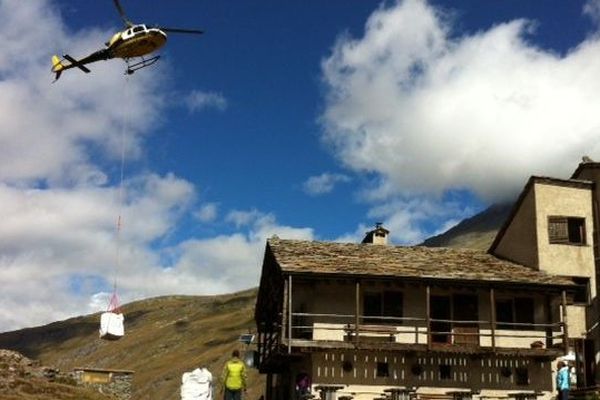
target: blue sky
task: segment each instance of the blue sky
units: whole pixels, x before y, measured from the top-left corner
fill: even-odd
[[[121,0],[131,21],[205,30],[203,37],[171,34],[158,63],[126,79],[121,59],[90,64],[91,74],[70,69],[53,85],[49,58],[54,53],[82,57],[100,48],[122,24],[112,1],[64,0],[0,0],[0,36],[6,45],[0,50],[0,199],[3,205],[0,233],[0,298],[5,306],[0,313],[0,331],[39,324],[105,308],[113,279],[117,277],[123,302],[156,295],[225,293],[257,285],[265,239],[272,236],[313,240],[357,241],[378,221],[390,229],[394,244],[415,244],[496,202],[513,198],[532,174],[568,177],[584,154],[600,159],[599,131],[600,2],[596,1],[396,1],[264,1],[260,2],[156,1]],[[118,204],[121,142],[125,142],[124,201]],[[118,241],[114,226],[119,212],[125,221]]]

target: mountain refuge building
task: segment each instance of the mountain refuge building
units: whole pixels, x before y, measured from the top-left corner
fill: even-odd
[[[569,180],[534,176],[527,182],[512,211],[487,252],[465,249],[387,245],[388,231],[379,224],[360,244],[289,240],[272,237],[266,244],[255,314],[258,337],[259,370],[266,376],[265,400],[305,398],[372,400],[379,399],[549,399],[555,395],[556,360],[568,360],[572,366],[572,385],[578,388],[593,387],[599,379],[597,365],[600,355],[597,283],[600,238],[598,201],[600,194],[600,164],[585,158]],[[299,390],[298,377],[310,382],[308,390]]]

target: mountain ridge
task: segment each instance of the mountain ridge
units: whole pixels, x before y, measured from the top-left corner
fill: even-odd
[[[513,203],[503,203],[493,204],[481,212],[463,220],[459,223],[445,232],[427,239],[420,244],[421,246],[432,247],[456,247],[469,248],[486,251],[491,245],[498,231],[510,214],[513,207]]]

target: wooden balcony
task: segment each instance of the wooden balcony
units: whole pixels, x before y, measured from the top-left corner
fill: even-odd
[[[502,322],[501,329],[488,320],[466,321],[439,319],[358,316],[358,325],[356,315],[300,313],[293,313],[286,337],[281,340],[282,345],[301,351],[307,351],[319,349],[358,349],[412,351],[423,352],[428,351],[454,353],[479,354],[493,353],[552,358],[564,353],[566,333],[563,322],[543,324]],[[436,330],[435,326],[445,330]],[[360,321],[370,321],[365,324]]]

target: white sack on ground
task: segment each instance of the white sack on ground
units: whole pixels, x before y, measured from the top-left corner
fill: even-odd
[[[212,385],[212,374],[205,368],[198,368],[191,372],[187,372],[182,375],[181,396],[181,400],[213,400]]]

